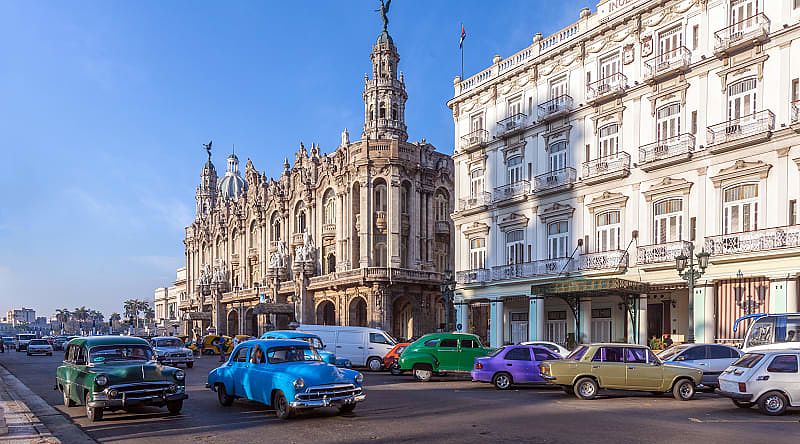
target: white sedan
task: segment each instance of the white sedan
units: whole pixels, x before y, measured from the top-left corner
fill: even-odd
[[[27,355],[30,356],[36,354],[44,354],[48,356],[52,356],[53,352],[53,348],[47,340],[41,339],[33,339],[28,343],[27,350]]]
[[[562,346],[552,342],[546,341],[528,341],[524,342],[521,342],[520,345],[537,345],[548,349],[558,354],[563,358],[569,355],[571,351]]]

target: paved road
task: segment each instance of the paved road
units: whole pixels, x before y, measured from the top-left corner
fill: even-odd
[[[393,377],[387,374],[366,373],[367,398],[352,415],[339,416],[333,408],[311,412],[290,421],[278,420],[271,411],[256,403],[238,401],[230,408],[219,407],[214,393],[204,388],[206,373],[217,364],[215,359],[204,357],[186,374],[189,397],[180,416],[170,417],[162,410],[149,408],[133,413],[121,412],[107,413],[102,423],[88,423],[83,408],[64,408],[59,392],[53,390],[55,369],[59,365],[60,357],[27,357],[22,353],[0,354],[0,362],[36,393],[69,417],[95,439],[102,442],[133,442],[160,439],[176,442],[257,442],[316,443],[340,442],[355,443],[382,441],[455,443],[509,440],[538,443],[575,442],[700,443],[761,442],[768,436],[770,444],[795,443],[800,435],[800,413],[796,412],[777,418],[763,416],[754,409],[744,410],[734,407],[729,401],[710,394],[701,394],[694,400],[680,403],[669,396],[614,394],[592,401],[581,401],[558,390],[536,387],[500,392],[486,385],[444,377],[428,383],[415,383],[408,377]]]

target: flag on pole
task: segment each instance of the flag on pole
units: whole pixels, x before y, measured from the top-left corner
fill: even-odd
[[[465,29],[463,24],[462,22],[461,31],[459,42],[459,48],[463,48],[463,43],[466,37],[466,34]]]

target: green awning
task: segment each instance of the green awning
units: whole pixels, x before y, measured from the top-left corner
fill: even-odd
[[[566,278],[558,281],[543,284],[531,285],[531,295],[560,296],[600,296],[634,294],[642,294],[648,292],[649,286],[647,283],[632,281],[618,278],[603,278],[597,279],[575,278]]]

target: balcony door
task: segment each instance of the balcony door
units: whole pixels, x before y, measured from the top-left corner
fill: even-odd
[[[618,54],[614,54],[601,59],[600,65],[600,71],[599,73],[600,79],[606,79],[622,71],[622,65],[621,60]],[[606,81],[605,84],[609,84],[609,81]],[[603,93],[605,91],[599,91],[599,93]]]
[[[523,160],[521,156],[516,156],[507,160],[507,183],[510,185],[519,182],[523,179]]]
[[[724,190],[723,207],[723,226],[724,234],[752,231],[758,229],[758,184],[744,184],[731,187]]]
[[[470,198],[476,198],[482,195],[484,191],[484,171],[481,167],[470,172]]]
[[[550,146],[549,153],[549,162],[550,172],[558,171],[564,169],[567,165],[566,161],[567,149],[567,142],[563,141],[554,143]]]
[[[757,95],[757,78],[749,78],[731,84],[728,88],[728,121],[736,120],[756,113]]]
[[[486,243],[485,238],[475,238],[470,240],[470,269],[474,270],[481,269],[485,269],[486,249]]]
[[[475,131],[484,129],[484,122],[483,115],[481,114],[476,114],[478,115],[474,115],[471,117],[470,126],[470,131],[473,132]]]
[[[614,155],[618,152],[618,144],[619,124],[610,124],[599,129],[598,157],[601,158]]]
[[[508,112],[507,117],[511,117],[518,114],[522,114],[522,100],[518,98],[508,102]]]
[[[566,78],[561,78],[550,83],[550,98],[551,100],[567,94],[567,82]]]
[[[568,221],[559,221],[548,224],[548,259],[554,259],[567,257],[568,253]]]
[[[683,46],[683,37],[682,26],[678,26],[659,33],[658,49],[659,53],[658,63],[663,63],[667,62],[676,57],[678,52],[677,49]]]
[[[514,230],[506,232],[506,265],[512,265],[524,263],[524,231],[520,229],[521,230]]]
[[[683,214],[682,205],[682,199],[668,199],[654,203],[654,225],[653,244],[663,244],[680,241],[682,238],[682,218]]]
[[[754,16],[759,13],[758,0],[732,0],[730,10],[730,25],[735,25],[731,32],[732,37],[738,32],[744,31],[748,26],[746,20]]]
[[[602,252],[619,250],[621,230],[620,211],[608,211],[598,215],[596,219],[597,251]]]
[[[657,141],[664,141],[679,135],[681,130],[680,107],[680,103],[676,103],[667,105],[657,110]]]

